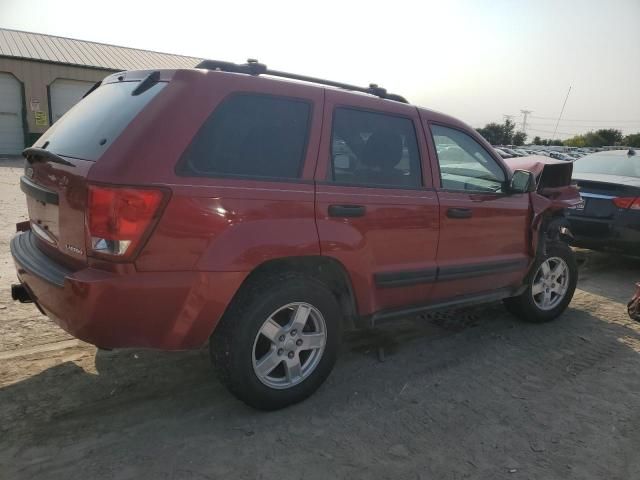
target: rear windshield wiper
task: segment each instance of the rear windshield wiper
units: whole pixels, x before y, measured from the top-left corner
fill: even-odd
[[[55,154],[47,150],[40,148],[34,147],[30,147],[23,150],[22,154],[26,159],[30,163],[47,160],[51,162],[74,167],[74,164]]]

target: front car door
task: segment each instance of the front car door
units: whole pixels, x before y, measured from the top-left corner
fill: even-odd
[[[436,256],[438,237],[438,201],[432,186],[428,161],[428,151],[423,130],[416,108],[402,103],[327,89],[326,95],[322,136],[316,173],[316,217],[322,254],[339,260],[349,272],[360,314],[365,315],[381,310],[421,303],[428,299],[437,273]]]
[[[433,162],[434,175],[440,206],[440,235],[437,259],[439,269],[438,280],[433,291],[434,300],[466,296],[503,289],[515,289],[520,285],[530,261],[528,250],[528,237],[530,218],[528,194],[509,194],[506,190],[509,172],[495,154],[491,154],[486,142],[462,124],[452,121],[446,123],[439,119],[428,118],[428,113],[421,112],[427,133],[430,150],[438,162]]]

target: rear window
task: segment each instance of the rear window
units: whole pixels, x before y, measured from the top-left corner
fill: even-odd
[[[184,153],[178,167],[178,173],[182,175],[199,176],[218,176],[292,179],[300,177],[306,149],[310,121],[311,105],[305,101],[271,96],[250,94],[239,94],[226,99],[211,115],[204,123]]]
[[[56,154],[85,160],[96,161],[117,138],[126,127],[151,99],[155,97],[167,83],[163,82],[157,83],[138,95],[132,96],[133,90],[138,86],[140,82],[119,82],[104,84],[98,88],[74,106],[59,120],[36,142],[35,146],[42,147],[45,142],[49,142],[46,149]]]
[[[588,155],[579,159],[575,160],[574,164],[573,171],[577,173],[585,173],[604,174],[635,177],[640,177],[640,156],[636,155]]]

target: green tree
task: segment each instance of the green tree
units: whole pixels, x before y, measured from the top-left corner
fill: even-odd
[[[533,140],[533,144],[536,145],[542,145],[542,140],[540,136],[535,136]]]
[[[524,144],[526,140],[527,136],[525,132],[519,131],[514,134],[512,140],[514,145],[519,146],[524,145]]]
[[[584,134],[585,142],[586,146],[591,147],[601,147],[606,144],[606,140],[602,137],[596,132],[591,131]]]
[[[493,145],[505,145],[513,143],[513,139],[515,127],[515,123],[508,119],[502,124],[500,124],[493,122],[486,125],[482,128],[477,129],[478,133],[484,137],[487,141]]]
[[[515,128],[515,123],[511,121],[508,117],[505,121],[503,128],[503,139],[502,144],[506,145],[514,143],[513,139]]]
[[[600,129],[595,132],[604,142],[603,146],[607,145],[611,146],[619,144],[622,142],[623,136],[621,131],[617,129]]]
[[[626,146],[635,147],[640,147],[640,133],[630,134],[625,137],[624,138],[622,143]]]
[[[502,144],[503,134],[504,134],[503,125],[492,122],[486,125],[482,128],[477,129],[477,132],[485,138],[489,143],[493,145]]]
[[[587,146],[587,144],[586,139],[584,135],[577,135],[564,141],[564,144],[568,146],[577,147],[583,147]]]

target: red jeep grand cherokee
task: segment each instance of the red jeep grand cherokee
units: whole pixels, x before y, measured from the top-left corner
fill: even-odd
[[[256,408],[275,409],[304,399],[322,384],[334,365],[342,330],[425,310],[502,300],[511,312],[533,322],[551,321],[565,310],[573,295],[577,278],[576,263],[564,239],[563,209],[580,201],[576,191],[570,186],[571,164],[537,157],[522,158],[512,171],[473,129],[449,116],[416,107],[374,85],[362,88],[270,70],[254,61],[242,65],[207,60],[194,69],[120,72],[107,77],[24,153],[27,161],[21,187],[26,195],[30,221],[19,224],[11,249],[20,282],[11,288],[14,299],[32,302],[70,334],[103,348],[146,347],[169,350],[200,348],[209,341],[211,356],[223,381],[237,397]]]

